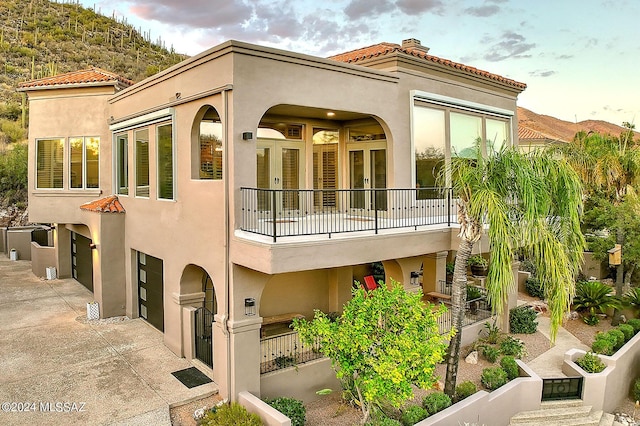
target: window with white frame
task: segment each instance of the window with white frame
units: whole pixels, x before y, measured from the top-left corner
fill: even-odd
[[[434,104],[416,101],[413,110],[413,135],[415,184],[416,188],[434,187],[438,176],[447,161],[453,156],[462,157],[471,157],[475,154],[475,150],[478,145],[484,155],[489,155],[500,150],[502,146],[511,144],[510,136],[511,130],[510,116],[480,109],[460,108],[454,105]],[[418,199],[430,198],[431,191],[420,191]]]
[[[119,134],[115,136],[116,166],[116,186],[117,194],[122,195],[128,195],[128,179],[129,175],[128,170],[128,134],[124,133],[125,134]]]
[[[136,168],[135,172],[136,180],[135,179],[136,185],[135,196],[140,197],[149,197],[149,130],[147,128],[134,131],[135,147],[135,162]]]
[[[74,189],[92,189],[99,188],[99,161],[100,137],[71,137],[69,140],[69,188]]]
[[[172,123],[157,125],[156,133],[157,147],[157,164],[158,186],[158,199],[174,199],[174,172]]]
[[[62,189],[64,184],[63,179],[63,168],[64,142],[64,138],[53,138],[49,139],[42,139],[36,140],[36,189]]]

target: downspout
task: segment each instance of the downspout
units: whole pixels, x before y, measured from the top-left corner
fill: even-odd
[[[230,295],[229,286],[230,280],[229,276],[230,270],[229,264],[230,256],[230,249],[229,245],[230,241],[230,223],[229,188],[230,184],[229,179],[229,139],[228,90],[224,89],[222,93],[223,100],[224,128],[227,138],[226,148],[223,152],[224,156],[224,165],[223,169],[224,179],[225,232],[225,269],[224,274],[225,278],[224,295],[224,310],[222,318],[222,329],[226,342],[226,361],[227,365],[226,372],[227,377],[226,382],[228,399],[232,400],[231,389],[231,346],[228,322],[230,308]]]

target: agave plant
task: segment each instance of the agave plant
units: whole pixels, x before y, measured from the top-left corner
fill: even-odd
[[[585,319],[586,324],[593,323],[598,313],[605,313],[607,309],[612,308],[617,309],[621,308],[622,304],[620,300],[612,294],[612,288],[598,281],[587,281],[577,283],[576,288],[576,294],[573,300],[573,307],[576,311],[583,312],[587,312]]]
[[[640,287],[631,288],[623,297],[623,303],[627,306],[634,310],[636,314],[640,313]]]

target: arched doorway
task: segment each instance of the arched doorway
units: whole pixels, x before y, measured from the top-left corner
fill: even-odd
[[[213,337],[212,332],[214,316],[217,312],[217,303],[213,281],[207,272],[202,268],[191,265],[192,270],[190,275],[199,277],[201,289],[205,296],[202,305],[196,309],[195,314],[194,344],[195,348],[195,357],[210,367],[213,367]]]

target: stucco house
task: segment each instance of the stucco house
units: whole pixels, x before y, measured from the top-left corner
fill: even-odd
[[[325,59],[236,41],[225,42],[138,83],[96,68],[25,82],[18,88],[29,97],[29,209],[31,222],[54,224],[55,265],[59,276],[75,278],[93,291],[102,317],[125,315],[142,318],[163,333],[165,345],[180,356],[200,360],[210,369],[223,397],[235,398],[241,390],[263,395],[312,393],[335,380],[326,358],[271,372],[265,366],[287,363],[286,348],[299,347],[294,333],[286,343],[270,335],[294,316],[312,317],[315,309],[336,313],[351,296],[352,284],[372,274],[372,264],[383,265],[385,279],[401,281],[408,291],[434,292],[445,278],[445,263],[457,246],[455,205],[449,193],[434,188],[436,174],[455,155],[462,155],[480,138],[483,147],[517,143],[516,101],[526,84],[431,55],[418,40],[410,39],[398,44],[382,43]]]

